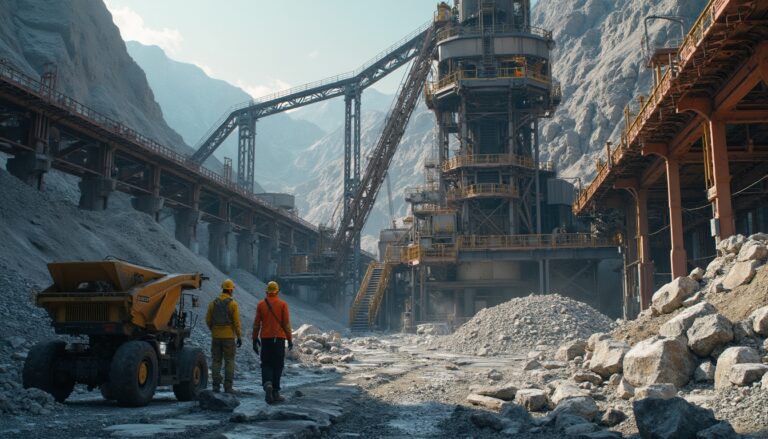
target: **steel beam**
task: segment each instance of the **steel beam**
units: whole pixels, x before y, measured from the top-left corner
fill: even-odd
[[[251,193],[254,191],[255,175],[255,148],[256,126],[257,119],[248,115],[244,115],[238,118],[238,170],[237,177],[239,185]]]
[[[711,162],[714,186],[708,189],[708,200],[714,204],[715,219],[719,222],[719,229],[717,235],[718,240],[726,238],[735,234],[735,223],[731,197],[731,179],[728,156],[726,134],[726,124],[718,120],[709,121],[710,136],[711,140]]]

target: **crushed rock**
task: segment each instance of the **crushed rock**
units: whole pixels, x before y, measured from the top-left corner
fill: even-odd
[[[586,304],[555,294],[542,296],[536,295],[514,299],[496,306],[482,310],[466,323],[457,329],[455,333],[438,341],[442,348],[452,351],[476,355],[480,351],[490,356],[508,353],[518,353],[542,347],[555,348],[566,340],[585,339],[595,332],[609,332],[615,323],[608,317]]]

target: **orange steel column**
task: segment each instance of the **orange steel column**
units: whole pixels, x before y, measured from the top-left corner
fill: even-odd
[[[735,234],[735,224],[732,205],[730,182],[731,178],[729,168],[728,155],[726,137],[726,124],[714,118],[709,124],[711,143],[711,154],[710,158],[712,167],[714,186],[708,190],[708,197],[710,202],[714,202],[715,210],[715,216],[719,221],[719,230],[718,239],[723,239],[731,236]]]
[[[672,279],[687,275],[687,256],[683,241],[683,231],[679,171],[679,164],[676,158],[668,157],[665,159],[666,165],[668,194],[671,250],[670,253],[671,271]]]
[[[639,290],[641,309],[644,310],[650,306],[653,292],[653,286],[652,279],[653,267],[650,258],[650,246],[648,226],[647,203],[647,189],[641,188],[636,189],[636,223],[637,241]]]

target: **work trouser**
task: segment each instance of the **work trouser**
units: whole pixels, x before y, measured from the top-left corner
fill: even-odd
[[[214,387],[220,386],[222,381],[221,373],[222,359],[224,363],[225,372],[224,379],[224,385],[225,389],[230,389],[233,385],[235,362],[235,358],[236,348],[235,339],[229,338],[212,338],[212,377]]]
[[[284,368],[285,350],[285,338],[261,338],[261,351],[260,355],[262,374],[262,386],[271,381],[274,390],[280,390],[280,379]]]

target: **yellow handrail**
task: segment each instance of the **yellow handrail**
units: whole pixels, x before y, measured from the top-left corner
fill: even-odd
[[[387,289],[391,270],[391,265],[385,265],[382,270],[381,277],[371,304],[369,305],[368,316],[368,322],[371,327],[374,323],[378,309]]]
[[[515,198],[519,197],[519,192],[516,186],[507,184],[491,183],[482,183],[478,184],[472,184],[447,191],[447,198],[450,200],[455,200],[465,198],[469,198],[481,196],[502,196]]]
[[[358,291],[354,301],[350,308],[349,315],[349,321],[351,325],[353,322],[358,309],[359,308],[364,297],[369,283],[371,279],[373,271],[377,268],[379,264],[374,261],[369,264],[366,273],[361,283]]]
[[[428,99],[438,91],[449,86],[454,86],[459,80],[485,80],[508,79],[514,79],[525,78],[535,80],[546,84],[550,84],[551,80],[550,76],[537,72],[534,69],[527,67],[509,67],[496,69],[496,74],[489,76],[479,76],[478,70],[460,70],[447,75],[429,83],[425,89]]]
[[[485,165],[512,165],[531,169],[535,169],[535,162],[533,158],[514,154],[470,154],[466,155],[460,155],[449,158],[443,165],[443,171],[449,171],[461,167]],[[554,171],[554,164],[550,160],[543,162],[539,162],[539,170]]]

